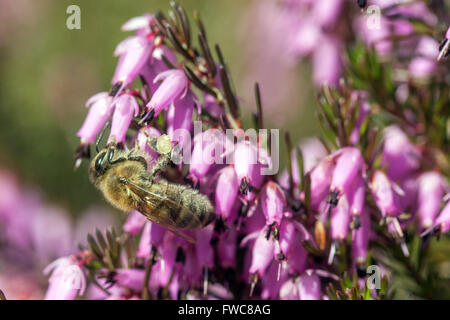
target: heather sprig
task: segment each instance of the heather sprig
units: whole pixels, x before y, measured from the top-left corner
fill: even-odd
[[[416,285],[411,291],[416,297],[435,297],[443,291],[437,283],[442,280],[429,248],[449,230],[448,179],[450,173],[449,146],[449,92],[445,61],[448,49],[448,38],[440,48],[436,45],[437,15],[422,2],[382,6],[381,35],[351,26],[345,36],[333,32],[345,5],[343,1],[314,3],[300,0],[282,2],[282,11],[293,23],[285,36],[295,45],[294,56],[312,56],[315,83],[321,88],[316,95],[318,119],[322,130],[322,138],[296,145],[285,130],[288,166],[284,172],[263,174],[264,170],[273,167],[276,154],[272,140],[260,132],[249,138],[249,131],[264,129],[263,107],[259,85],[255,85],[256,112],[253,128],[245,128],[241,116],[245,111],[241,110],[228,67],[218,44],[211,50],[204,26],[198,14],[194,14],[196,37],[185,10],[173,1],[167,16],[160,12],[131,19],[121,29],[136,33],[120,43],[115,52],[119,59],[110,91],[97,94],[88,101],[89,113],[78,135],[81,140],[76,156],[78,166],[105,124],[112,125],[107,143],[126,149],[137,148],[149,156],[149,166],[156,161],[155,138],[167,133],[180,152],[181,161],[167,163],[165,177],[177,183],[193,186],[209,197],[218,216],[214,223],[190,233],[197,243],[190,243],[133,210],[120,232],[113,229],[88,236],[88,246],[50,266],[52,270],[48,297],[58,293],[67,298],[83,295],[86,279],[89,283],[85,298],[136,299],[240,299],[244,298],[283,299],[378,299],[395,297],[394,283],[405,276]],[[375,286],[370,286],[370,269],[379,273]],[[317,35],[316,42],[301,35]],[[339,58],[344,46],[346,53],[345,59]],[[194,119],[200,121],[200,126],[191,126]],[[294,48],[279,48],[290,54]],[[177,135],[181,128],[187,135]]]

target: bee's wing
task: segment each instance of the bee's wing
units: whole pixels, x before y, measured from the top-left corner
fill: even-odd
[[[154,209],[158,205],[154,201],[155,198],[158,198],[164,201],[173,210],[179,210],[179,206],[176,202],[169,198],[155,193],[148,190],[134,183],[128,179],[122,178],[122,182],[126,184],[129,190],[138,197],[139,201],[137,209],[150,220],[161,225],[170,231],[191,243],[196,244],[196,241],[191,237],[183,233],[177,229],[165,218],[157,214]],[[192,219],[198,219],[193,213],[192,215]],[[153,214],[149,214],[150,211]]]

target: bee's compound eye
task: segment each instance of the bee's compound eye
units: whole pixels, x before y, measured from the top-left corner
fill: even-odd
[[[95,170],[98,172],[103,172],[103,162],[105,158],[106,154],[106,152],[102,152],[97,158],[95,164]]]

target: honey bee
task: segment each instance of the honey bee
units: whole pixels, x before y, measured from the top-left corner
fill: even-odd
[[[215,219],[215,214],[212,206],[208,198],[189,186],[172,183],[157,176],[158,171],[164,168],[170,161],[171,141],[166,134],[157,139],[155,149],[160,155],[155,165],[148,172],[147,167],[147,159],[143,152],[135,148],[128,151],[122,150],[113,145],[108,146],[97,154],[90,163],[89,176],[91,181],[103,194],[107,201],[115,207],[126,212],[137,210],[151,221],[159,224],[187,240],[193,242],[191,238],[178,230],[181,229],[197,229],[205,226]]]

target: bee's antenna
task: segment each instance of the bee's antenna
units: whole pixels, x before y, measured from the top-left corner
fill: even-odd
[[[99,153],[99,149],[98,147],[100,143],[100,141],[101,141],[106,130],[110,124],[110,121],[108,120],[103,127],[95,143],[95,146],[97,154]]]

